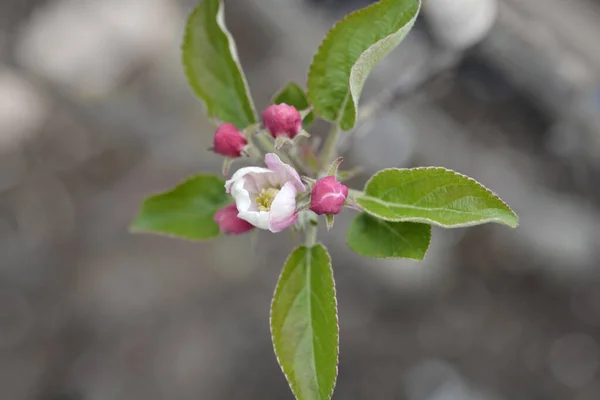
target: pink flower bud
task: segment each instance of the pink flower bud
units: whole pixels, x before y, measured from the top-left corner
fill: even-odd
[[[227,157],[235,158],[240,157],[242,151],[248,142],[242,133],[231,123],[223,123],[217,128],[214,139],[214,142],[212,150],[217,153]]]
[[[348,195],[348,188],[336,180],[335,176],[327,176],[316,181],[311,193],[311,203],[310,210],[319,215],[326,214],[338,214],[343,207]]]
[[[242,234],[254,228],[254,226],[246,221],[242,219],[238,218],[238,210],[235,204],[231,204],[223,208],[216,213],[214,217],[214,221],[218,224],[221,231],[222,232],[230,234]]]
[[[286,136],[292,139],[299,133],[302,128],[302,117],[295,107],[283,103],[278,105],[272,105],[262,112],[263,123],[272,136],[275,138],[279,136]]]

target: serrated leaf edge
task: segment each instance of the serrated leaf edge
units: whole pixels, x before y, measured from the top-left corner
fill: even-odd
[[[418,7],[414,16],[401,28],[393,33],[388,35],[374,43],[365,50],[361,54],[351,68],[349,79],[349,91],[345,98],[341,108],[342,111],[338,117],[338,123],[340,126],[349,100],[351,97],[354,104],[355,115],[354,116],[354,121],[350,129],[352,129],[356,123],[356,118],[358,114],[358,104],[360,93],[362,90],[362,86],[367,80],[363,81],[359,92],[355,98],[353,79],[352,79],[356,72],[355,68],[363,58],[365,54],[369,53],[381,43],[398,34],[402,30],[407,29],[400,41],[402,41],[410,31],[414,25],[419,14],[421,6],[421,0],[419,0]]]
[[[519,223],[519,217],[506,202],[503,201],[497,194],[473,178],[450,169],[443,167],[418,167],[414,168],[389,168],[383,169],[377,172],[367,180],[364,186],[365,193],[369,184],[380,174],[390,170],[397,171],[433,170],[440,170],[448,172],[466,179],[478,185],[504,205],[512,214],[515,218],[515,225],[509,225],[499,218],[487,218],[475,221],[471,223],[467,223],[447,225],[427,218],[413,218],[415,217],[396,219],[398,218],[384,218],[365,209],[364,211],[380,219],[392,222],[413,222],[429,224],[439,226],[445,228],[456,228],[474,226],[489,222],[498,222],[512,228],[518,227]],[[381,202],[379,199],[365,194],[364,196],[376,202]],[[355,200],[360,204],[360,195]]]
[[[258,122],[258,117],[256,109],[247,79],[243,70],[237,49],[237,46],[235,40],[232,35],[229,31],[226,26],[224,12],[224,1],[220,0],[219,10],[217,14],[217,23],[223,32],[226,36],[228,40],[228,44],[232,57],[235,62],[243,82],[244,86],[252,111],[254,119],[254,123]]]
[[[310,252],[314,247],[321,247],[329,259],[329,269],[331,273],[331,278],[333,283],[333,287],[335,311],[335,319],[338,338],[337,342],[336,363],[336,371],[331,391],[329,394],[329,398],[331,398],[335,389],[339,373],[339,348],[340,344],[339,335],[340,337],[337,294],[331,256],[328,251],[326,246],[320,242],[317,242],[316,244],[310,247],[302,245],[295,247],[290,253],[284,263],[276,284],[271,302],[269,314],[269,327],[271,335],[273,348],[277,362],[292,392],[297,399],[300,399],[283,367],[276,349],[274,340],[272,318],[273,308],[275,301],[275,296],[280,286],[285,267],[292,256],[294,252],[304,247]]]
[[[259,119],[250,89],[240,61],[235,40],[229,31],[226,26],[224,15],[224,0],[219,0],[219,8],[216,16],[217,24],[225,36],[227,37],[230,53],[243,82],[245,91],[252,111],[252,114],[255,124]],[[201,0],[191,11],[186,20],[183,38],[180,44],[181,62],[184,72],[184,74],[194,96],[199,98],[203,106],[205,113],[215,125],[218,121],[213,120],[215,116],[210,114],[208,105],[203,98],[199,96],[194,88],[194,84],[190,83],[195,80],[191,76],[190,69],[185,61],[184,47],[188,41],[191,34],[189,27],[189,21],[200,12],[200,7],[203,1],[210,1],[208,0]]]
[[[362,8],[350,13],[335,23],[333,27],[327,32],[313,56],[307,75],[307,82],[311,82],[311,77],[314,73],[314,61],[317,55],[319,55],[323,47],[327,46],[330,37],[339,25],[351,19],[357,18],[362,14],[368,12],[374,8],[382,6],[380,0],[366,7]],[[351,82],[352,72],[356,63],[355,61],[350,70],[350,74],[348,78],[348,90],[343,101],[336,119],[330,119],[321,114],[312,100],[311,91],[308,84],[306,93],[309,101],[313,106],[314,111],[323,118],[331,122],[334,122],[339,125],[343,116],[348,101],[351,96]],[[391,36],[395,35],[398,31],[395,32],[384,37],[370,45],[368,48],[363,51],[357,59],[357,61],[360,60],[367,51],[378,43],[385,40]],[[422,4],[422,0],[418,0],[419,3],[417,11],[414,17],[403,27],[415,25],[414,24],[420,12]],[[357,105],[355,105],[356,110]]]

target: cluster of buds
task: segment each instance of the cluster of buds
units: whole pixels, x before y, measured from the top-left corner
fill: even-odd
[[[255,227],[273,232],[279,232],[295,224],[298,220],[298,213],[308,209],[318,215],[327,216],[328,228],[333,222],[333,215],[338,214],[347,202],[348,188],[337,180],[336,175],[341,158],[334,163],[326,176],[313,182],[309,193],[299,174],[292,166],[285,163],[274,153],[267,153],[264,159],[265,167],[244,167],[235,172],[225,185],[225,189],[233,198],[236,203],[227,206],[216,213],[214,218],[222,232],[230,234],[242,234],[251,230]],[[302,129],[302,116],[296,108],[285,103],[270,106],[262,112],[263,124],[266,130],[275,140],[275,149],[286,143],[294,143],[294,139],[299,135],[308,136]],[[216,129],[212,150],[216,153],[224,156],[231,160],[247,154],[250,145],[245,134],[231,123],[223,123]],[[310,203],[299,207],[296,202],[303,197],[310,198]]]
[[[302,128],[302,117],[299,111],[294,107],[284,103],[270,106],[262,112],[263,122],[266,129],[274,139],[281,141],[292,141],[299,134],[306,136]],[[242,154],[246,154],[248,143],[246,136],[233,123],[223,123],[216,130],[213,143],[211,150],[218,154],[222,155],[229,158],[239,158]]]

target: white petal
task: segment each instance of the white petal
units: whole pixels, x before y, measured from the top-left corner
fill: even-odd
[[[269,229],[273,232],[278,232],[290,226],[296,221],[297,217],[295,214],[296,206],[296,197],[297,191],[293,182],[287,182],[282,188],[273,201],[271,205],[270,214],[268,224]]]
[[[263,229],[269,229],[269,212],[263,211],[240,211],[238,214],[238,218],[242,219],[248,222],[258,228]]]
[[[231,195],[235,200],[237,208],[239,212],[245,211],[249,211],[252,206],[252,199],[250,194],[244,187],[244,179],[236,180],[231,187]]]
[[[292,182],[297,192],[302,192],[306,190],[306,189],[298,173],[294,168],[287,164],[283,163],[279,157],[274,153],[267,153],[264,160],[267,167],[271,170],[276,174],[276,178],[279,184],[283,185],[287,182]]]
[[[259,167],[244,167],[236,171],[230,179],[226,181],[225,186],[226,192],[229,193],[234,182],[242,179],[246,175],[250,173],[259,174],[267,173],[271,172],[270,170],[265,168]]]

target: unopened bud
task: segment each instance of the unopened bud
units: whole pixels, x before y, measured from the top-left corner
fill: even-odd
[[[238,130],[236,126],[231,123],[222,123],[217,129],[215,134],[213,147],[212,150],[217,153],[227,157],[236,158],[240,157],[244,149],[248,143],[244,135]]]
[[[216,213],[214,217],[214,221],[218,224],[221,232],[231,234],[242,234],[251,230],[255,227],[248,222],[237,217],[239,211],[234,203],[223,208]]]
[[[272,105],[265,109],[262,113],[263,122],[266,128],[275,139],[280,136],[284,136],[293,139],[302,129],[302,117],[295,107],[283,103],[278,105]]]
[[[311,203],[310,210],[319,215],[326,214],[338,214],[343,207],[348,195],[348,188],[336,180],[335,176],[327,176],[316,181],[311,193]]]

